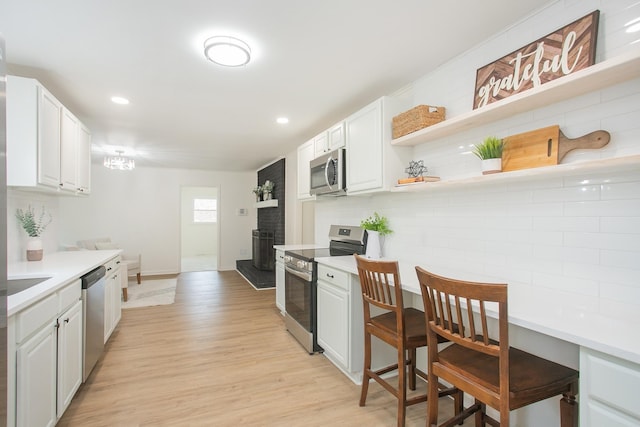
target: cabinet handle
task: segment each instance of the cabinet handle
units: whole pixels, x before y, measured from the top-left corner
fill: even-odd
[[[110,267],[106,269],[108,270],[106,271],[111,271],[112,269],[112,267]]]
[[[117,263],[115,264],[119,264],[122,262],[119,260],[115,262]]]
[[[334,275],[327,273],[326,272],[326,276],[332,279],[334,278]]]
[[[65,323],[69,323],[70,319],[68,318],[64,320]]]

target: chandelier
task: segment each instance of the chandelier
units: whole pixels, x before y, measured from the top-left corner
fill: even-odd
[[[135,160],[127,158],[123,156],[124,151],[120,150],[116,150],[117,156],[106,156],[104,160],[104,166],[110,169],[119,170],[133,170],[135,167]]]

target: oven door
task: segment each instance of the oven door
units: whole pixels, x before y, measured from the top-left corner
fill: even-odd
[[[285,266],[285,312],[294,320],[308,332],[312,332],[311,317],[312,319],[312,275],[307,273],[292,269],[291,267]]]
[[[289,332],[296,338],[310,355],[323,349],[317,345],[316,326],[316,284],[313,280],[312,274],[305,272],[301,272],[285,265],[285,324]]]

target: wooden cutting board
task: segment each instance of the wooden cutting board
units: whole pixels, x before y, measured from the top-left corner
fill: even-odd
[[[559,164],[569,151],[576,149],[592,149],[601,148],[608,144],[611,135],[606,131],[598,130],[574,139],[567,138],[562,132],[558,125],[551,126],[503,138],[505,145],[502,156],[502,171],[509,171],[553,165]]]

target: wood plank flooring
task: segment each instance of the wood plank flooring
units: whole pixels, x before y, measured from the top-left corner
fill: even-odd
[[[57,426],[63,427],[145,426],[394,426],[396,422],[396,400],[376,383],[371,383],[366,407],[358,407],[360,387],[354,384],[322,355],[309,356],[286,330],[281,316],[275,306],[275,290],[256,291],[235,271],[208,271],[179,274],[175,304],[124,310],[121,322],[105,348],[105,352],[87,381],[80,389]],[[426,422],[426,403],[408,408],[406,426],[424,426]],[[450,402],[441,398],[441,415],[452,414]]]

